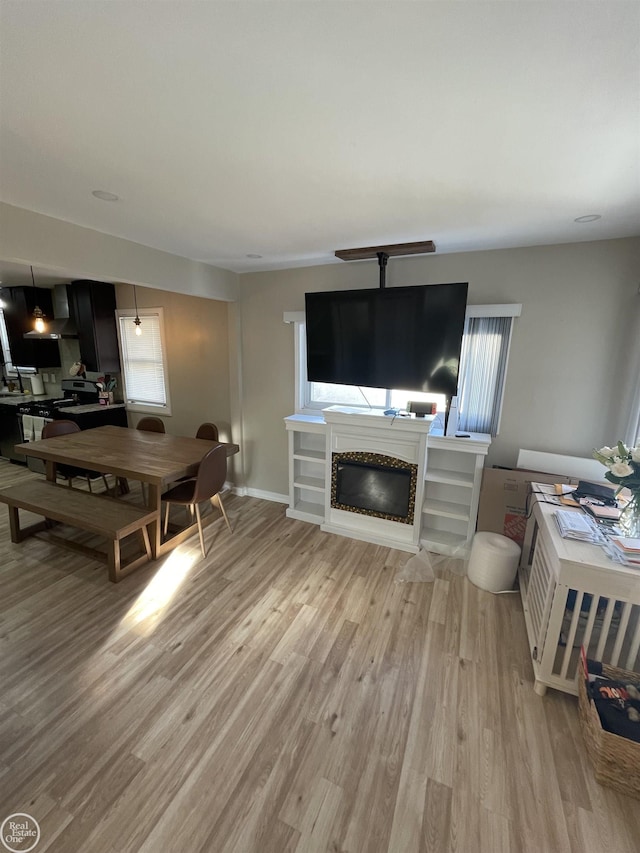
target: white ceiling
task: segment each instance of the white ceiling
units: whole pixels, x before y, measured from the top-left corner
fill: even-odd
[[[1,0],[1,198],[9,203],[237,272],[327,263],[336,249],[433,238],[440,253],[640,235],[640,2],[346,2],[239,2],[99,2]],[[113,191],[121,200],[111,203],[94,199],[92,189]],[[579,225],[575,217],[600,213],[600,221]]]

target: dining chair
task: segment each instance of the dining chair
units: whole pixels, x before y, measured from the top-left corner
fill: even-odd
[[[231,533],[232,529],[219,493],[224,486],[227,470],[226,449],[224,445],[218,445],[207,452],[200,461],[197,477],[179,483],[162,496],[162,500],[166,502],[166,508],[164,524],[164,535],[166,536],[168,528],[170,508],[171,504],[183,505],[196,515],[202,555],[206,556],[200,508],[199,504],[206,500],[217,503],[228,528]]]
[[[152,416],[145,416],[136,425],[136,430],[165,434],[165,429],[164,423],[160,418]],[[147,496],[144,482],[141,486],[144,504],[147,504]]]
[[[158,417],[147,416],[142,418],[136,425],[136,429],[139,430],[158,433],[165,433],[165,429],[164,422]]]
[[[199,426],[195,437],[202,440],[215,441],[219,440],[219,435],[217,425],[206,421]],[[180,478],[179,482],[193,479],[195,475],[187,475]]]
[[[212,441],[219,441],[219,433],[217,425],[206,421],[199,426],[195,438]]]
[[[92,492],[91,482],[101,478],[104,483],[106,492],[110,493],[110,489],[105,475],[98,472],[70,465],[58,464],[56,472],[58,476],[66,480],[71,489],[74,478],[81,478],[86,479],[90,492]],[[79,426],[72,420],[54,420],[44,424],[42,431],[42,439],[47,439],[57,436],[76,433],[81,431]]]

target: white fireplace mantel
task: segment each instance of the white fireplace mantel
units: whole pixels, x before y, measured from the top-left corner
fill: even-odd
[[[465,556],[475,529],[482,467],[490,444],[490,436],[473,433],[465,439],[434,434],[434,416],[416,417],[385,415],[380,411],[331,406],[317,416],[295,415],[285,418],[289,439],[290,501],[287,516],[317,523],[325,531],[416,553],[421,546],[440,552]],[[417,479],[413,523],[409,524],[331,507],[331,471],[333,453],[366,452],[396,458],[417,466]]]
[[[327,488],[325,496],[325,519],[322,529],[328,532],[360,538],[380,544],[417,552],[419,548],[427,438],[434,415],[422,419],[385,415],[378,411],[333,406],[322,411],[328,428],[328,448],[325,481],[330,487],[332,454],[353,451],[376,453],[417,465],[418,471],[413,522],[408,524],[347,511],[331,506],[331,489]]]
[[[366,429],[381,430],[388,433],[401,431],[425,435],[429,433],[432,424],[435,419],[436,415],[426,415],[421,418],[404,415],[386,415],[380,410],[347,407],[341,406],[332,406],[322,410],[324,423],[351,426],[355,425]]]

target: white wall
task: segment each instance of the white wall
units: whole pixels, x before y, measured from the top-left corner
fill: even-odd
[[[495,440],[486,464],[514,465],[520,448],[589,456],[593,447],[615,442],[624,404],[618,378],[627,368],[626,359],[633,320],[639,310],[640,238],[494,251],[390,259],[387,271],[387,286],[462,281],[469,281],[469,303],[523,303],[523,310],[514,330],[500,435]],[[285,494],[287,490],[287,443],[282,419],[294,410],[293,327],[282,322],[283,311],[304,310],[304,291],[378,286],[378,270],[376,260],[241,276],[240,282],[243,394],[243,454],[247,487]]]
[[[17,207],[0,203],[0,260],[28,264],[59,273],[70,278],[85,278],[104,281],[134,283],[162,290],[233,302],[237,297],[238,277],[235,273],[154,249],[126,240]]]

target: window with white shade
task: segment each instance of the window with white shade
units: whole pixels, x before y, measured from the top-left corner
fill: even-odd
[[[518,304],[498,304],[494,305],[468,305],[462,344],[458,384],[459,429],[471,432],[488,433],[495,436],[499,431],[510,346],[514,319],[520,315],[522,306]],[[314,412],[335,404],[360,407],[405,409],[409,401],[436,403],[438,412],[445,412],[445,395],[404,391],[397,389],[382,389],[309,382],[306,376],[306,344],[304,312],[286,312],[283,320],[295,324],[296,358],[296,410],[300,412]]]
[[[471,316],[466,319],[462,343],[458,389],[459,429],[471,432],[488,433],[496,437],[499,429],[512,326],[513,316]]]
[[[621,421],[618,434],[627,446],[632,447],[640,445],[640,288],[635,298],[635,303],[631,307],[631,321],[630,332],[625,342],[625,362],[616,379],[620,404],[620,415]]]
[[[119,342],[120,346],[125,400],[128,409],[135,411],[154,412],[166,415],[171,415],[167,378],[166,353],[162,308],[143,309],[138,312],[141,322],[139,335],[136,330],[135,312],[130,310],[117,310]]]

